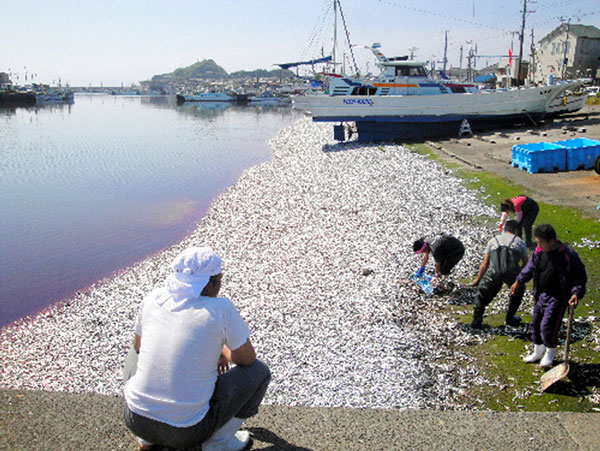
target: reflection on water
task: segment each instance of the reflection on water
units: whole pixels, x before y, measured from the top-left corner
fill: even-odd
[[[244,169],[270,159],[269,139],[298,116],[288,108],[269,109],[229,105],[207,105],[193,104],[177,106],[174,99],[166,97],[134,97],[91,95],[77,95],[73,105],[52,105],[0,110],[0,275],[0,326],[36,311],[124,267],[180,240],[205,213],[212,199],[235,181]]]

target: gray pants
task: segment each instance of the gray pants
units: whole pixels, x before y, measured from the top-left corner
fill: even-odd
[[[271,377],[269,368],[262,361],[256,360],[254,364],[249,366],[236,366],[218,377],[210,404],[209,410],[203,419],[195,425],[183,428],[177,427],[139,415],[133,412],[124,403],[124,418],[126,426],[137,436],[152,443],[164,445],[177,449],[185,449],[200,445],[210,437],[214,432],[234,417],[241,418],[248,418],[256,414],[267,389]],[[137,362],[137,353],[134,357],[131,350],[126,360],[124,372],[124,379],[133,376]]]

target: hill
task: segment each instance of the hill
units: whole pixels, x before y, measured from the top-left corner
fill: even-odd
[[[169,74],[156,75],[152,77],[153,81],[166,75],[168,75],[181,80],[193,78],[199,78],[210,79],[225,78],[228,76],[227,72],[212,59],[209,59],[198,62],[186,67],[178,68]]]
[[[259,69],[252,71],[237,71],[229,74],[212,59],[205,59],[190,66],[179,68],[168,74],[156,75],[152,77],[152,81],[157,81],[162,78],[169,76],[179,80],[194,79],[218,79],[233,78],[237,79],[244,78],[269,77],[282,77],[286,78],[294,76],[292,72],[288,70],[277,69],[269,71],[264,69]]]

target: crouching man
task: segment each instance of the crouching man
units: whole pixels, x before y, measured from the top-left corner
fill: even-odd
[[[133,359],[128,358],[131,368],[125,368],[126,377],[132,374],[125,387],[124,419],[127,426],[137,437],[141,449],[149,449],[153,445],[163,445],[178,449],[185,449],[201,445],[203,450],[243,450],[250,439],[248,432],[238,430],[245,419],[256,414],[270,380],[270,372],[267,366],[256,358],[248,327],[230,300],[217,297],[221,287],[221,259],[209,248],[192,247],[185,250],[174,259],[171,265],[173,273],[166,278],[164,286],[149,293],[143,300],[135,326]],[[230,362],[237,365],[229,370]]]

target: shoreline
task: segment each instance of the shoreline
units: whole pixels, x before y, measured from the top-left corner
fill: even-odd
[[[290,406],[465,409],[457,400],[463,388],[479,379],[476,368],[470,367],[464,356],[448,349],[447,343],[479,341],[436,310],[444,301],[423,296],[408,279],[419,265],[410,248],[412,240],[432,232],[450,231],[462,239],[468,251],[457,269],[457,276],[473,275],[480,262],[480,249],[493,231],[480,226],[479,216],[493,214],[464,183],[436,164],[397,145],[334,144],[330,137],[330,127],[300,119],[272,139],[273,159],[244,171],[236,183],[214,201],[207,215],[186,239],[112,277],[101,281],[62,304],[24,322],[18,322],[0,330],[0,340],[5,370],[0,376],[1,388],[77,392],[117,395],[123,390],[119,373],[131,338],[135,315],[141,298],[165,279],[169,259],[188,245],[210,245],[222,256],[224,271],[223,296],[230,297],[250,326],[258,355],[271,366],[274,378],[265,403]]]

